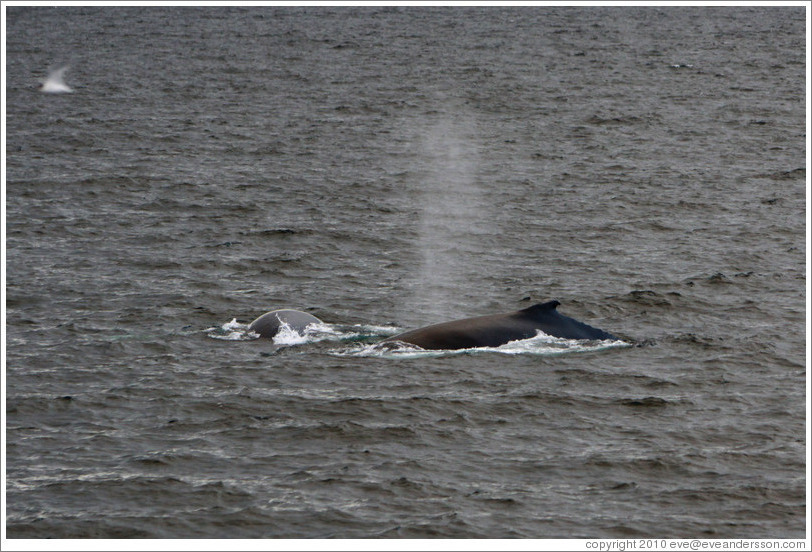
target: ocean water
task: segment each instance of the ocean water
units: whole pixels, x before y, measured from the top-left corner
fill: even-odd
[[[806,507],[806,214],[805,9],[797,7],[242,7],[6,7],[6,259],[5,394],[7,533],[8,538],[610,538],[621,537],[804,538]],[[551,299],[562,301],[558,311],[620,336],[624,343],[562,343],[542,337],[501,350],[379,353],[371,346],[384,335],[446,320],[513,310]],[[326,322],[317,332],[275,341],[247,337],[246,323],[272,308],[301,308]],[[62,94],[38,91],[41,79],[65,66]]]

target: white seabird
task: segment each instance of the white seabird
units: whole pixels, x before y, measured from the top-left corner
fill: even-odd
[[[47,78],[43,80],[39,88],[40,91],[46,93],[72,93],[73,89],[64,83],[64,74],[69,68],[69,66],[63,66],[48,73]]]

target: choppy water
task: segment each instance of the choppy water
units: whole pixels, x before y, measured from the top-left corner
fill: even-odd
[[[805,13],[803,8],[120,8],[10,7],[7,14],[6,428],[7,528],[9,538],[119,537],[803,537],[805,509]],[[579,350],[380,355],[363,353],[382,334],[461,317],[509,311],[555,297],[560,311],[640,345]],[[301,308],[323,319],[334,334],[281,347],[267,340],[222,339],[268,309]],[[38,81],[65,63],[66,94],[41,94]]]

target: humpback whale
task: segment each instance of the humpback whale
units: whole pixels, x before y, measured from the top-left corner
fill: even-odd
[[[312,324],[320,324],[323,322],[314,316],[301,311],[289,309],[281,309],[268,312],[254,320],[249,326],[249,330],[254,332],[265,338],[273,338],[279,331],[282,326],[286,326],[300,334],[304,331],[306,327]]]
[[[418,346],[424,349],[445,349],[449,350],[482,347],[497,347],[512,341],[531,338],[541,331],[550,336],[569,339],[610,340],[618,339],[605,331],[595,328],[559,313],[555,309],[561,304],[554,300],[509,313],[469,318],[432,325],[403,333],[387,338],[383,342],[400,342]]]

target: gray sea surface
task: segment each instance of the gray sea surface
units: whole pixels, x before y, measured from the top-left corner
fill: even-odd
[[[5,390],[7,533],[8,538],[627,538],[639,537],[804,538],[806,513],[806,214],[805,9],[801,7],[10,7],[6,7],[6,265]],[[560,312],[617,335],[626,343],[582,348],[573,343],[504,350],[391,354],[370,352],[372,342],[398,331],[458,318],[509,311],[552,299],[561,301]],[[282,343],[249,337],[245,324],[270,309],[303,309],[327,323],[319,335]],[[39,80],[65,64],[66,93],[42,93]]]

